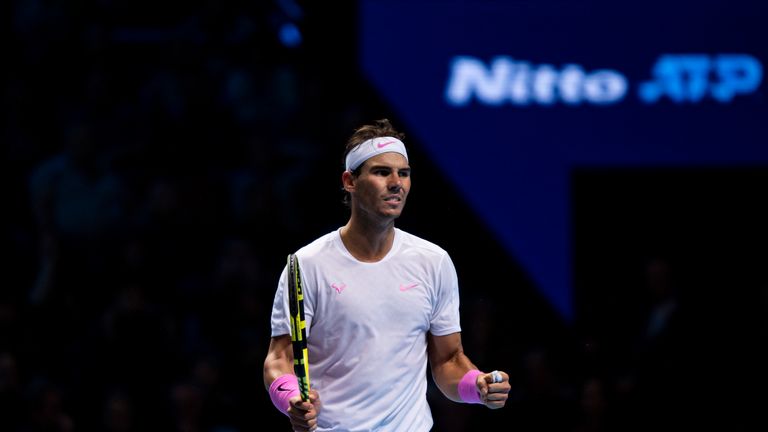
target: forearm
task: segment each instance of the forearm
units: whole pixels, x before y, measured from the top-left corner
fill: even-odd
[[[504,406],[510,390],[507,373],[496,371],[489,373],[481,373],[463,352],[460,334],[455,333],[448,335],[440,336],[428,335],[428,350],[433,379],[438,387],[446,397],[455,402],[474,403],[482,404],[492,409],[497,409]]]
[[[284,374],[293,374],[293,359],[289,336],[280,336],[271,340],[269,350],[264,362],[263,375],[264,385],[268,390],[273,381]]]
[[[459,383],[467,372],[477,368],[462,351],[458,351],[452,356],[442,361],[432,361],[432,376],[435,383],[444,395],[451,400],[457,402],[462,402],[458,389]]]
[[[302,401],[299,394],[298,383],[293,373],[293,354],[290,336],[282,335],[271,339],[269,350],[265,359],[263,373],[264,384],[275,407],[289,417],[293,430],[312,431],[317,427],[317,417],[320,410],[319,394],[315,390],[310,390],[309,401]]]

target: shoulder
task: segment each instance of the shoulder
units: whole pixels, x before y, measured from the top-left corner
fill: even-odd
[[[326,255],[328,251],[334,249],[336,240],[338,237],[338,231],[333,231],[320,237],[296,251],[297,256],[303,261],[308,260],[312,260]]]
[[[412,253],[430,257],[440,260],[449,256],[448,252],[437,244],[405,231],[397,229],[398,233],[402,240],[402,251],[406,253]]]
[[[63,154],[57,154],[43,161],[33,168],[30,175],[31,183],[35,184],[40,182],[49,180],[53,177],[59,174],[65,170],[68,164],[68,158]]]

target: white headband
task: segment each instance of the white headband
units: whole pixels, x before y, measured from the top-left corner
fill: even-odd
[[[382,153],[393,152],[401,154],[408,160],[408,158],[404,143],[398,139],[393,137],[377,137],[366,141],[356,147],[349,152],[346,157],[346,170],[351,172],[358,168],[364,162],[369,159]]]

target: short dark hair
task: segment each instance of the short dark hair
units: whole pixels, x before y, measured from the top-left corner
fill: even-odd
[[[405,134],[396,130],[391,123],[389,119],[385,118],[374,121],[372,124],[363,125],[355,130],[348,140],[342,158],[342,166],[346,165],[346,156],[355,148],[367,140],[379,137],[393,137],[402,141],[405,137]],[[349,207],[350,201],[350,195],[347,191],[342,189],[344,194],[342,202]],[[365,162],[352,171],[352,176],[358,176],[365,163]]]

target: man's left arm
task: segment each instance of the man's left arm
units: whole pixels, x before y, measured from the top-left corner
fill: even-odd
[[[509,378],[506,373],[498,371],[491,373],[480,372],[477,368],[464,353],[461,341],[461,334],[457,332],[442,336],[428,335],[428,352],[432,375],[436,384],[444,395],[455,402],[476,403],[483,404],[492,409],[502,408],[505,404],[510,390]]]

